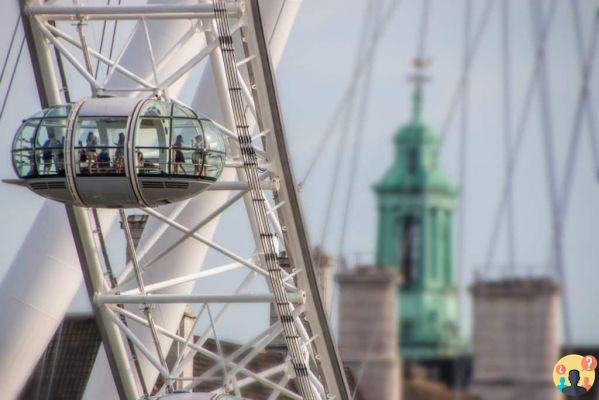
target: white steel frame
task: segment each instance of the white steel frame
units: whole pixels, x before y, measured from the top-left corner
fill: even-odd
[[[257,275],[267,277],[274,272],[267,269],[264,254],[238,254],[197,233],[200,228],[226,211],[239,200],[244,199],[256,247],[260,249],[260,235],[256,219],[251,212],[250,186],[243,168],[247,166],[240,157],[240,145],[234,122],[229,118],[225,126],[218,126],[228,138],[233,152],[225,167],[237,169],[238,182],[218,182],[212,189],[238,191],[193,228],[175,222],[176,215],[163,215],[153,209],[139,209],[144,213],[183,233],[183,238],[142,266],[139,261],[157,238],[153,238],[145,248],[135,250],[124,211],[120,211],[131,259],[120,275],[110,282],[100,257],[101,228],[87,209],[71,206],[67,208],[86,283],[119,393],[124,399],[139,399],[139,377],[133,373],[127,347],[128,342],[156,368],[165,383],[158,393],[167,393],[175,382],[183,382],[185,388],[190,390],[223,371],[224,383],[215,393],[231,392],[238,395],[244,386],[257,382],[271,389],[270,400],[283,395],[293,399],[334,399],[346,400],[350,398],[341,365],[333,343],[320,297],[287,153],[274,81],[257,1],[226,2],[224,15],[233,21],[229,29],[242,46],[235,51],[238,60],[235,66],[245,110],[253,132],[250,143],[259,159],[261,198],[268,210],[268,224],[278,251],[286,253],[291,263],[292,271],[280,269],[282,287],[270,289],[272,293],[260,294],[243,293]],[[204,59],[209,58],[213,68],[220,99],[226,114],[231,115],[231,97],[227,86],[214,5],[209,2],[190,5],[85,6],[32,5],[25,7],[32,30],[32,41],[38,53],[34,60],[40,71],[47,92],[43,94],[50,104],[61,103],[50,48],[54,47],[90,85],[93,94],[104,94],[109,77],[117,71],[131,81],[131,88],[120,89],[123,93],[145,91],[169,98],[169,87],[187,74]],[[297,365],[288,357],[284,363],[259,373],[249,370],[247,364],[284,330],[280,320],[230,354],[223,356],[216,327],[232,303],[272,303],[275,290],[283,290],[293,314],[285,316],[285,321],[292,321],[311,388],[308,392],[298,394],[286,388],[287,383],[296,378]],[[88,46],[84,39],[84,21],[129,20],[138,21],[145,33],[149,60],[153,71],[151,81],[120,65],[122,52],[111,59]],[[150,19],[189,19],[197,21],[197,28],[205,32],[207,44],[174,73],[160,81],[146,22]],[[146,285],[143,281],[143,273],[168,252],[176,251],[178,244],[189,238],[199,241],[230,259],[232,263]],[[156,324],[151,316],[152,303],[203,303],[196,320],[207,312],[211,325],[195,339],[190,335],[183,337]],[[158,290],[228,272],[247,269],[246,277],[233,292],[214,295],[173,295],[155,294]],[[214,360],[214,366],[200,376],[180,376],[182,368],[197,353]],[[167,365],[164,355],[169,349],[160,349],[159,334],[183,345],[184,349],[172,367]],[[147,348],[130,328],[130,323],[146,327],[152,332],[154,349]],[[101,83],[89,71],[89,60],[96,60],[109,67],[108,77]],[[76,39],[54,24],[54,20],[79,22],[80,36]],[[121,304],[138,304],[144,311],[144,317],[128,311]],[[219,350],[216,354],[202,346],[213,335]],[[212,316],[211,303],[225,304]],[[126,288],[126,284],[135,281],[137,285],[135,289]],[[67,45],[81,52],[78,57]],[[79,62],[81,55],[88,65]],[[184,202],[174,213],[182,209]]]

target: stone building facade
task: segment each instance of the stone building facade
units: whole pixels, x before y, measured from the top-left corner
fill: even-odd
[[[472,391],[482,400],[508,400],[517,399],[540,400],[561,399],[560,393],[553,388],[552,373],[553,367],[560,357],[559,337],[561,329],[560,304],[560,289],[552,280],[545,278],[529,278],[477,283],[472,286],[474,314],[473,344],[474,354],[474,365]]]
[[[341,272],[336,276],[339,287],[339,333],[338,346],[344,365],[350,369],[363,398],[367,400],[397,400],[401,398],[400,391],[401,366],[397,348],[397,330],[396,315],[398,275],[390,269],[362,266],[355,269]]]

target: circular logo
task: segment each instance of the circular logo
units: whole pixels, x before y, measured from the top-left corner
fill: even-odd
[[[553,379],[556,389],[562,392],[569,397],[578,397],[586,393],[593,385],[595,381],[595,369],[597,366],[597,358],[592,355],[583,356],[576,354],[571,354],[563,357],[556,363],[553,372]]]

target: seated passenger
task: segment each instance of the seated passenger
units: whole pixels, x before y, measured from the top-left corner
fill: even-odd
[[[140,150],[137,150],[136,153],[137,161],[136,166],[138,169],[138,173],[141,174],[146,174],[155,172],[158,168],[156,164],[146,160],[143,154]]]
[[[110,166],[110,156],[107,150],[108,149],[102,149],[98,155],[97,158],[97,165],[100,169],[105,170],[109,168]]]
[[[91,130],[87,136],[86,140],[85,155],[87,160],[88,166],[88,173],[92,174],[92,167],[96,167],[96,172],[98,172],[97,158],[96,149],[98,142],[96,137]]]
[[[179,169],[181,169],[185,175],[187,173],[183,165],[185,163],[185,159],[183,151],[181,150],[183,147],[183,140],[182,135],[177,135],[176,140],[172,147],[174,155],[172,157],[174,160],[174,173],[179,175]]]
[[[192,147],[194,148],[194,152],[192,154],[192,161],[194,165],[194,175],[200,175],[201,171],[200,171],[203,158],[204,147],[203,140],[203,136],[199,134],[195,136],[192,142]]]
[[[136,165],[139,170],[143,169],[145,164],[144,156],[142,152],[139,150],[137,150],[136,153],[137,163]]]

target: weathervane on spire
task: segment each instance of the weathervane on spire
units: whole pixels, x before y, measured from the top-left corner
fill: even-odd
[[[424,84],[430,80],[428,76],[424,74],[424,69],[430,64],[430,60],[422,57],[416,57],[413,62],[413,66],[415,70],[409,77],[409,81],[414,82],[413,105],[412,120],[416,121],[420,119],[422,106],[422,89]]]

